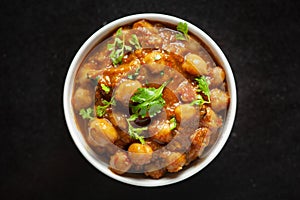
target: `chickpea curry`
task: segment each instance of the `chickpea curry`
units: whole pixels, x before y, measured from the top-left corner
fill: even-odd
[[[141,20],[132,24],[121,27],[109,37],[95,46],[82,63],[76,75],[72,102],[77,124],[88,144],[100,160],[107,164],[114,173],[121,174],[139,173],[157,179],[168,173],[176,173],[188,166],[191,162],[204,155],[217,139],[224,120],[230,99],[227,89],[224,69],[216,63],[213,56],[201,41],[188,32],[188,25],[182,21],[175,27],[145,20]]]

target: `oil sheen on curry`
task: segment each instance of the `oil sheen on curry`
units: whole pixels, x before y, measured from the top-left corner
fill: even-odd
[[[132,173],[139,173],[152,178],[158,179],[169,173],[176,173],[188,167],[195,160],[205,156],[217,139],[225,119],[230,97],[227,90],[225,72],[205,47],[200,40],[189,33],[187,24],[183,22],[174,27],[155,22],[141,20],[132,24],[118,28],[106,39],[95,46],[85,59],[79,68],[76,76],[72,102],[77,124],[89,147],[97,155],[98,159],[105,163],[116,174],[130,175]]]

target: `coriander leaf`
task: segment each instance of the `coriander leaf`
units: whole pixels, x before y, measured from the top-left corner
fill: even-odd
[[[130,51],[132,50],[132,47],[130,46],[125,45],[124,48],[125,46],[125,50]]]
[[[145,144],[144,137],[139,135],[139,133],[140,135],[142,131],[147,130],[147,127],[139,128],[134,128],[131,126],[129,126],[129,130],[128,130],[130,137],[134,138],[134,139],[138,140],[143,144]]]
[[[135,115],[131,115],[131,116],[128,120],[127,118],[128,128],[128,132],[131,138],[133,138],[140,141],[143,144],[145,144],[144,137],[140,135],[144,130],[147,130],[147,127],[138,128],[134,128],[131,124],[130,122],[135,120],[139,116]]]
[[[124,49],[128,50],[132,47],[125,45],[125,37],[122,32],[122,28],[119,28],[116,33],[116,35],[113,43],[109,44],[107,44],[107,49],[111,52],[109,56],[111,59],[114,65],[116,65],[119,63],[121,63],[124,55]],[[118,38],[121,37],[123,34],[123,38],[122,39]]]
[[[133,121],[137,119],[138,117],[138,115],[136,114],[134,114],[130,116],[131,117],[126,120],[130,121]]]
[[[131,99],[133,102],[142,103],[146,101],[149,101],[150,98],[151,100],[151,98],[155,93],[157,89],[155,88],[138,88],[137,92],[131,97]]]
[[[103,91],[107,94],[110,92],[110,87],[106,86],[105,84],[101,83],[101,87]]]
[[[163,107],[165,103],[166,102],[160,102],[158,103],[158,102],[156,103],[151,106],[150,107],[148,113],[149,111],[149,116],[151,117],[155,115],[156,113],[160,113],[160,112]]]
[[[188,33],[188,26],[186,22],[179,22],[177,26],[177,30],[181,32],[185,35],[189,34]]]
[[[126,77],[128,77],[128,79],[134,80],[135,79],[133,75],[134,74],[130,74]]]
[[[195,78],[195,79],[198,83],[198,88],[200,88],[196,91],[201,92],[204,94],[208,97],[208,101],[210,102],[210,94],[209,85],[207,80],[205,76],[201,76],[200,78]]]
[[[98,105],[96,108],[96,113],[98,117],[103,117],[106,112],[106,109],[111,105],[115,105],[115,101],[113,96],[109,102],[106,100],[102,100],[102,104],[104,105]]]
[[[174,117],[170,119],[170,130],[172,130],[176,128],[177,124],[175,117]]]
[[[208,100],[207,101],[203,99],[204,98],[200,95],[201,94],[197,95],[197,99],[193,101],[190,105],[203,105],[205,103],[209,103],[211,102],[210,98],[210,94],[209,85],[207,80],[205,76],[202,76],[198,78],[195,78],[196,82],[197,80],[198,86],[197,92],[201,92],[205,95],[206,95]]]
[[[83,119],[91,119],[89,120],[93,119],[93,109],[92,108],[88,108],[85,110],[86,109],[81,109],[79,113]]]
[[[133,35],[132,33],[131,38],[129,41],[129,43],[135,47],[136,49],[140,49],[141,47],[141,46],[137,37],[134,33]]]
[[[107,44],[107,50],[112,51],[114,50],[114,44]]]
[[[158,88],[138,88],[137,92],[131,97],[131,101],[137,104],[131,104],[130,107],[131,107],[131,111],[135,114],[137,114],[143,118],[147,116],[147,112],[151,118],[152,117],[159,113],[165,104],[165,100],[162,97],[162,93],[165,87],[169,82],[170,81],[167,81]]]
[[[176,39],[179,40],[186,40],[185,36],[183,34],[179,33],[177,34],[176,35]]]
[[[207,103],[209,102],[205,101],[201,95],[197,95],[197,99],[190,103],[192,104],[189,105],[204,105],[202,104]]]
[[[106,112],[106,110],[107,106],[97,106],[96,108],[96,112],[98,117],[103,117]]]
[[[119,28],[116,33],[116,36],[119,37],[122,35],[122,28]]]
[[[115,38],[115,42],[118,47],[122,47],[123,43],[123,42],[120,38],[116,37],[118,38]]]
[[[182,23],[184,22],[179,22],[176,28],[178,29],[176,30],[181,32],[181,33],[180,33],[176,34],[176,39],[180,40],[184,40],[189,39],[188,32],[188,26],[186,22]],[[183,33],[183,35],[181,34],[182,33]]]

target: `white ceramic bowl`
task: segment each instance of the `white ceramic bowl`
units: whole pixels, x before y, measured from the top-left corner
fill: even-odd
[[[167,15],[150,13],[146,13],[144,14],[137,14],[121,18],[106,25],[93,34],[81,47],[75,56],[71,64],[65,81],[63,98],[65,117],[71,135],[76,145],[85,158],[95,167],[103,173],[116,180],[129,184],[139,186],[160,186],[172,184],[188,178],[200,171],[206,166],[218,155],[228,138],[230,134],[234,121],[236,110],[236,101],[237,103],[235,80],[229,64],[224,54],[218,46],[208,35],[198,28],[185,20],[175,17]],[[180,22],[185,21],[188,25],[189,31],[202,40],[211,51],[220,64],[225,69],[227,83],[230,96],[231,97],[226,119],[216,142],[206,155],[205,157],[197,160],[190,166],[184,169],[175,175],[170,174],[157,180],[148,177],[144,178],[132,176],[121,176],[114,173],[108,169],[107,165],[99,160],[86,142],[81,133],[78,129],[75,122],[75,116],[71,105],[72,91],[73,89],[75,76],[78,69],[83,60],[93,47],[100,41],[104,39],[110,32],[123,25],[131,23],[141,19],[144,19],[177,25]]]

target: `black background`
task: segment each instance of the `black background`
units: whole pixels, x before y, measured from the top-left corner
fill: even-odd
[[[200,199],[296,199],[300,197],[300,158],[300,122],[299,67],[300,6],[299,1],[234,1],[230,0],[224,1],[209,0],[193,1],[184,0],[178,1],[151,1],[147,0],[105,1],[65,1],[1,1],[0,11],[1,27],[0,47],[1,81],[0,195],[0,199],[114,199],[156,199],[168,195],[173,199],[191,198]],[[77,149],[70,136],[64,118],[62,100],[64,80],[71,61],[79,48],[88,37],[104,25],[118,18],[131,14],[145,12],[154,12],[173,15],[185,19],[202,29],[213,38],[227,56],[235,75],[238,92],[238,106],[236,120],[230,137],[224,148],[214,161],[198,174],[177,184],[155,188],[144,188],[127,185],[113,180],[100,172],[87,162]]]

